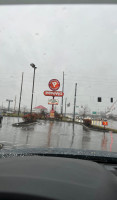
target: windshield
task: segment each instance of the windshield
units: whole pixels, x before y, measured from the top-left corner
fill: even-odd
[[[82,5],[22,5],[0,6],[0,38],[1,42],[0,49],[0,78],[1,82],[0,87],[0,144],[3,144],[3,149],[36,147],[35,148],[61,148],[89,150],[96,150],[113,152],[117,152],[117,98],[116,94],[117,86],[117,54],[117,5]]]

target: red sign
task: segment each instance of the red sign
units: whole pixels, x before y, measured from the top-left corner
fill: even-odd
[[[49,81],[49,85],[48,83],[50,89],[54,91],[59,89],[60,85],[60,83],[57,79],[53,79]]]
[[[61,97],[65,94],[61,91],[44,91],[44,95],[47,96],[54,96]]]
[[[50,118],[54,118],[55,114],[54,116],[54,110],[51,110],[50,113]]]
[[[106,121],[102,121],[102,125],[107,126],[108,124],[108,122]]]
[[[49,105],[58,105],[58,100],[54,99],[49,99],[48,102]]]

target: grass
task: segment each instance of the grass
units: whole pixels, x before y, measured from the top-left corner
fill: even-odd
[[[67,117],[62,117],[62,121],[72,121],[72,119],[70,119]]]
[[[12,113],[10,114],[3,114],[3,116],[14,117],[22,117],[25,115],[21,113],[20,112],[19,116],[18,115],[17,113]]]
[[[105,127],[105,130],[104,127],[94,125],[90,126],[93,128],[97,128],[97,129],[101,130],[105,131],[103,130],[108,131],[112,131],[113,133],[117,133],[117,129],[113,129],[111,128]]]

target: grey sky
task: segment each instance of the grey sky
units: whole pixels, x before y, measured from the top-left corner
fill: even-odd
[[[91,110],[105,110],[105,108],[111,106],[110,97],[114,97],[115,101],[117,97],[116,90],[117,92],[117,33],[117,5],[37,5],[31,6],[0,6],[0,86],[0,104],[4,103],[5,106],[7,106],[6,98],[14,99],[17,95],[17,105],[18,107],[19,96],[21,77],[21,73],[24,72],[24,80],[22,102],[22,106],[25,105],[30,108],[30,104],[32,85],[33,70],[30,66],[30,63],[35,63],[38,68],[36,71],[36,75],[34,101],[34,106],[39,105],[43,105],[50,109],[48,102],[48,98],[43,95],[43,90],[49,90],[48,85],[49,80],[56,77],[62,83],[62,72],[65,71],[65,96],[71,104],[71,107],[67,111],[73,111],[73,103],[75,82],[78,82],[77,99],[77,105],[84,105],[88,104]],[[103,98],[103,103],[97,103],[97,97],[100,96]],[[60,110],[61,97],[59,100],[58,110]]]

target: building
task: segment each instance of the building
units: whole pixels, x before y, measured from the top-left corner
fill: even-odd
[[[47,108],[41,105],[40,106],[34,107],[32,111],[36,113],[39,113],[43,111],[47,113]]]

